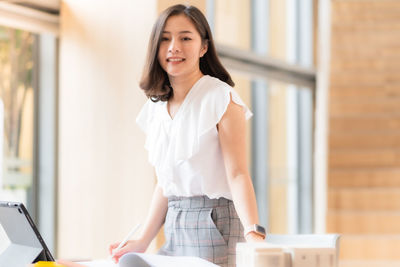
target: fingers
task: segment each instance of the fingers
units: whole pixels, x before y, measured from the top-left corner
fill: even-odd
[[[129,252],[126,248],[122,248],[117,252],[116,252],[114,256],[115,258],[119,258],[121,257],[128,252]]]
[[[120,259],[125,253],[121,254],[118,253],[118,255],[113,255],[115,256],[111,259],[116,263],[118,263]]]
[[[122,247],[119,251],[115,251],[115,254],[113,255],[112,260],[116,263],[118,263],[120,258],[125,254],[131,252],[144,252],[143,248],[142,250],[141,247],[140,242],[139,242],[136,240],[130,240],[123,246]],[[119,243],[116,243],[109,246],[109,251],[110,255],[112,255],[114,250],[119,246]]]
[[[120,258],[127,253],[135,251],[135,249],[134,249],[130,246],[124,245],[126,246],[123,246],[120,250],[115,253],[113,259],[115,263],[118,263]]]
[[[113,248],[114,249],[113,245],[109,245],[108,250],[108,251],[111,256],[112,253]]]
[[[120,250],[116,252],[112,258],[112,260],[116,263],[118,263],[120,257],[121,257],[126,253],[128,252],[126,244],[120,249]],[[114,243],[109,246],[109,254],[112,255],[114,250],[118,247],[120,243]]]
[[[112,259],[113,262],[117,264],[119,261],[120,257],[118,257],[114,256]]]
[[[119,243],[115,243],[110,245],[108,251],[109,249],[109,254],[111,255],[113,250],[118,247]]]

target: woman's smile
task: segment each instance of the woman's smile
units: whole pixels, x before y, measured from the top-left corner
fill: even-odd
[[[177,65],[183,63],[185,60],[185,58],[179,57],[168,57],[166,61],[170,64],[173,65]]]
[[[167,58],[167,62],[181,62],[185,60],[184,58],[174,57],[169,57],[171,58]]]

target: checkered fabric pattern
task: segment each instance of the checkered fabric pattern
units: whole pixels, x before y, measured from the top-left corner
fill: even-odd
[[[199,257],[224,267],[232,267],[236,266],[236,242],[244,242],[243,233],[244,229],[237,214],[232,201],[224,198],[215,199],[211,199],[206,196],[197,196],[193,197],[168,197],[168,210],[164,227],[166,242],[158,253],[162,255],[193,256]]]

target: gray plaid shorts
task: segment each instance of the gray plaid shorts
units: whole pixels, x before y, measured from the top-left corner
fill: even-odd
[[[166,241],[163,247],[159,250],[158,254],[164,255],[187,256],[196,256],[204,259],[224,267],[232,267],[236,266],[236,242],[244,242],[243,233],[244,229],[237,214],[232,201],[224,198],[215,199],[211,199],[206,196],[197,196],[193,197],[168,197],[168,210],[165,222],[164,229]]]

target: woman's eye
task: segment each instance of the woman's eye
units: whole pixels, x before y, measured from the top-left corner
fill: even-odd
[[[188,41],[192,39],[188,37],[183,37],[185,38],[181,38],[185,41]]]
[[[170,39],[166,37],[162,37],[161,40],[162,41],[168,41]]]

